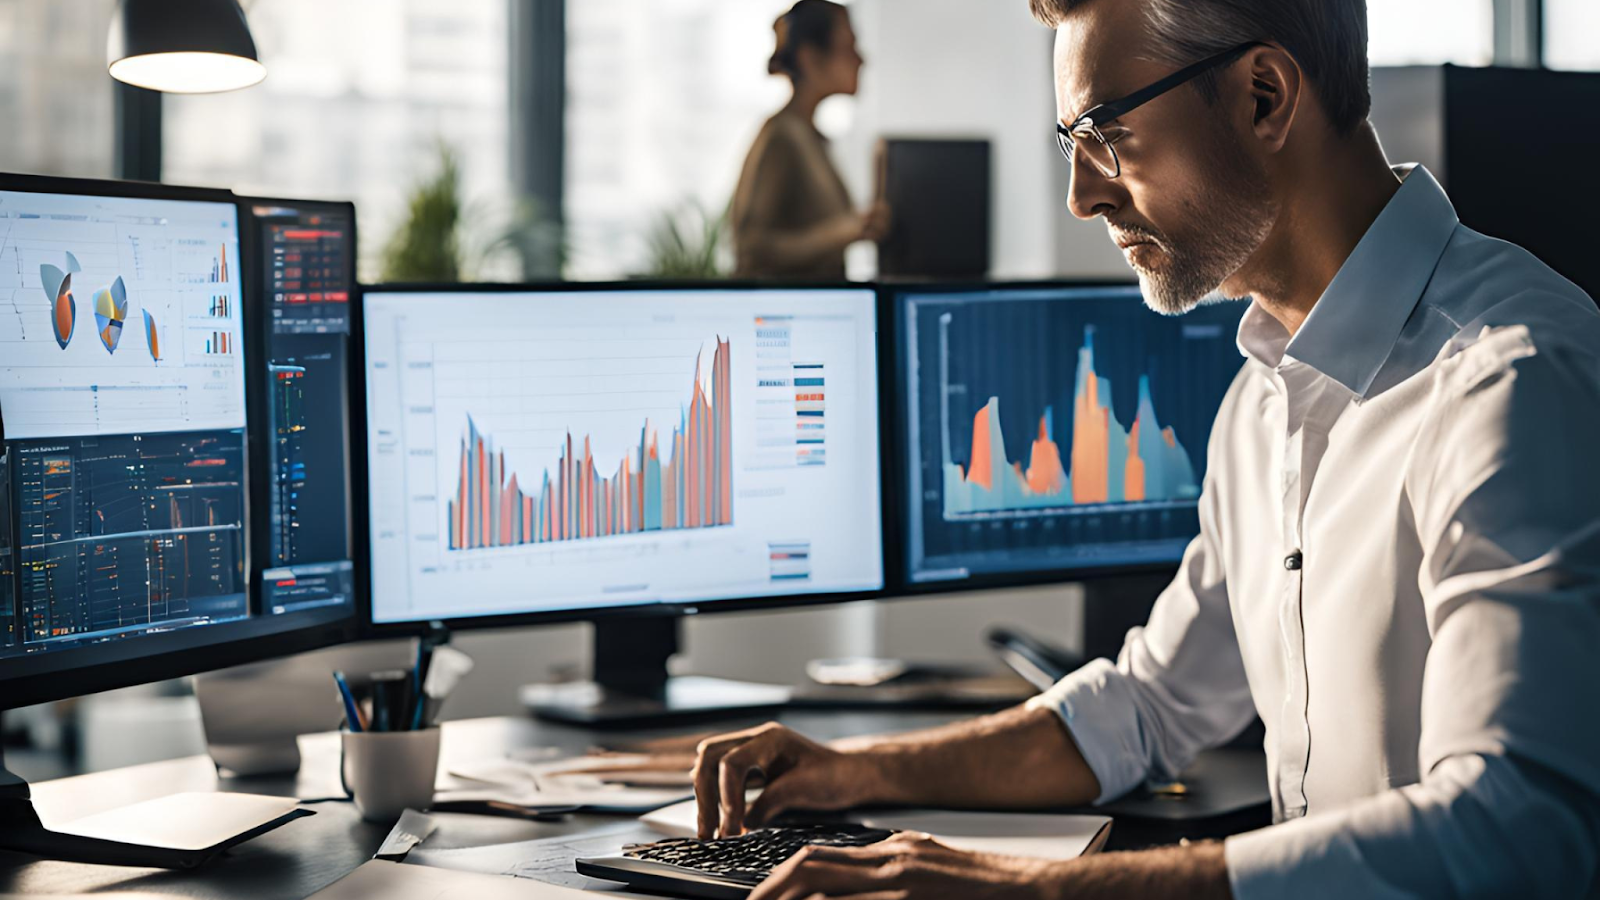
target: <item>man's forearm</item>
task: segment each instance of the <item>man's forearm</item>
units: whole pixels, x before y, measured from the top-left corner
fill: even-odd
[[[1116,898],[1136,897],[1154,900],[1232,900],[1223,844],[1218,842],[1137,852],[1124,852],[1094,855],[1059,864],[1051,870],[1043,896],[1055,900],[1112,900]]]
[[[860,758],[874,779],[871,788],[873,802],[908,805],[924,804],[960,807],[1035,809],[1086,804],[1099,797],[1100,785],[1058,717],[1050,710],[1020,708],[936,729],[883,738],[842,740],[832,745]]]

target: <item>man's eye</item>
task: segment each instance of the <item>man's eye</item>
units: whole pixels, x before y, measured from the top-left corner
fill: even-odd
[[[1102,128],[1101,132],[1108,144],[1116,144],[1131,133],[1129,130],[1124,128]]]

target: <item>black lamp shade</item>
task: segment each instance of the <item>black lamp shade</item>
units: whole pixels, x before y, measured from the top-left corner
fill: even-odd
[[[204,93],[232,90],[253,85],[266,76],[239,0],[118,0],[106,44],[109,73],[119,81],[154,90],[177,93]]]

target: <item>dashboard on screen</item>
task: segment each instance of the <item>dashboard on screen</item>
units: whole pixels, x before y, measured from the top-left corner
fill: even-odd
[[[0,191],[0,404],[5,437],[0,449],[0,658],[24,656],[249,618],[246,403],[238,209],[231,203]]]

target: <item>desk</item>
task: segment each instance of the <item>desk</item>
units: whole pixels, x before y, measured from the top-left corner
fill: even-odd
[[[46,861],[0,853],[0,894],[69,895],[117,891],[148,898],[193,897],[299,900],[334,882],[371,857],[388,833],[391,826],[363,823],[349,802],[314,803],[317,815],[299,820],[239,847],[201,869],[182,872],[104,867]],[[177,792],[219,790],[301,797],[337,796],[339,740],[333,733],[302,737],[303,762],[299,776],[265,779],[218,778],[209,757],[195,757],[35,784],[35,802],[47,824]],[[441,739],[444,765],[501,754],[519,748],[550,747],[577,755],[598,740],[593,732],[518,718],[495,718],[446,723]],[[550,824],[480,816],[440,815],[441,830],[427,842],[429,847],[466,847],[572,834],[617,822],[616,816],[581,815]],[[790,711],[777,718],[794,729],[822,739],[934,727],[962,718],[949,713]],[[678,729],[627,735],[642,737],[687,733]],[[1181,835],[1166,828],[1153,840],[1176,840]],[[1257,815],[1231,831],[1266,824]],[[714,726],[732,730],[758,721]],[[1116,842],[1120,825],[1112,829]]]

